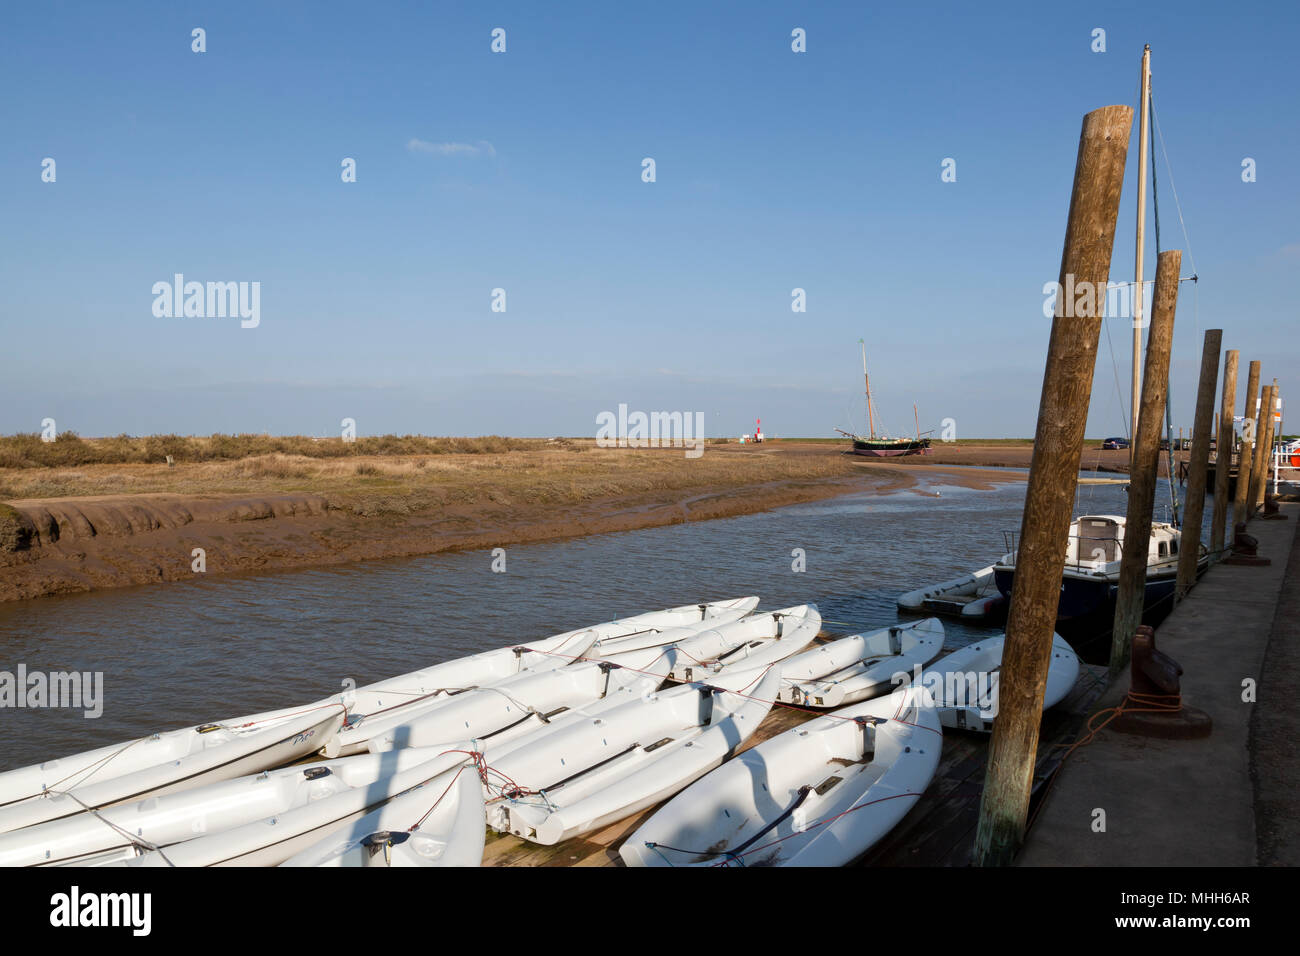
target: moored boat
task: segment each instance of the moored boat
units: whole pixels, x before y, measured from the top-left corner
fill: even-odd
[[[1086,515],[1078,518],[1071,524],[1057,615],[1058,622],[1081,618],[1113,608],[1118,587],[1126,518],[1116,515]],[[1181,530],[1165,522],[1152,522],[1150,539],[1146,544],[1147,557],[1146,587],[1144,605],[1147,609],[1172,600],[1183,537]],[[998,591],[1009,600],[1014,581],[1018,551],[1013,540],[1012,547],[994,566],[994,575]],[[1208,567],[1209,557],[1206,549],[1200,545],[1198,575]]]

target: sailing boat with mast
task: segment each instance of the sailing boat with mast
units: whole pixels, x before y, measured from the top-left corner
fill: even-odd
[[[919,416],[917,420],[917,434],[915,439],[877,436],[875,426],[875,410],[872,402],[865,353],[865,340],[861,338],[864,381],[869,432],[868,436],[862,436],[836,428],[835,430],[851,439],[853,444],[853,453],[870,457],[892,457],[910,455],[931,455],[931,438],[922,436],[919,430]]]
[[[1148,541],[1132,540],[1126,537],[1126,516],[1107,514],[1082,515],[1072,522],[1058,608],[1058,625],[1070,621],[1080,622],[1086,645],[1075,647],[1085,659],[1108,660],[1109,630],[1099,636],[1099,627],[1113,620],[1123,549],[1133,547],[1146,554],[1144,610],[1151,613],[1170,606],[1176,584],[1179,551],[1184,547],[1198,547],[1198,575],[1208,567],[1209,553],[1199,541],[1200,528],[1185,530],[1179,527],[1177,495],[1173,480],[1172,423],[1167,385],[1165,412],[1170,459],[1169,486],[1174,522],[1152,522]],[[1144,302],[1144,260],[1148,161],[1151,134],[1150,45],[1145,46],[1141,64],[1138,186],[1133,307],[1133,330],[1131,436],[1136,434],[1141,391],[1142,313]],[[991,567],[998,591],[1009,601],[1018,559],[1018,547],[1014,534],[1006,533],[1008,552]],[[1152,156],[1151,180],[1156,227],[1156,246],[1159,253],[1159,207]]]

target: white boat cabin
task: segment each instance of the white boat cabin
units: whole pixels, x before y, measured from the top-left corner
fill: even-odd
[[[1080,517],[1071,524],[1067,555],[1067,565],[1078,569],[1106,572],[1117,571],[1123,552],[1125,529],[1125,517],[1112,515],[1090,515]],[[1148,546],[1148,568],[1177,561],[1181,532],[1171,524],[1153,521]]]
[[[1066,556],[1066,571],[1111,576],[1118,575],[1123,551],[1126,519],[1122,516],[1112,515],[1085,515],[1073,521],[1070,527]],[[1147,552],[1149,569],[1172,567],[1177,564],[1182,531],[1166,522],[1152,522]],[[998,564],[1005,567],[1014,567],[1019,550],[1005,554]]]

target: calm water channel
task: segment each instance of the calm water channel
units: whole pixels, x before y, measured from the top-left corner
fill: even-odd
[[[481,551],[366,563],[326,569],[207,578],[0,605],[0,671],[102,671],[104,711],[97,720],[70,709],[1,710],[0,771],[161,730],[311,701],[336,692],[345,676],[363,684],[459,656],[645,610],[756,593],[767,610],[807,602],[818,603],[830,631],[849,633],[898,621],[895,600],[900,593],[989,564],[1003,553],[1003,530],[1019,530],[1025,485],[1017,481],[985,492],[932,483],[924,494],[853,495],[736,518],[508,548],[506,573],[492,573],[490,553]],[[1075,513],[1125,513],[1123,486],[1080,486]],[[951,648],[991,632],[945,620]],[[806,572],[792,571],[795,548],[805,551]],[[1155,517],[1164,521],[1167,493],[1161,483]]]

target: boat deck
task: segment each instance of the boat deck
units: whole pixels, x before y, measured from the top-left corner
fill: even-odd
[[[989,739],[988,735],[945,729],[942,758],[930,787],[899,825],[861,861],[860,865],[901,866],[966,866],[971,862]],[[486,866],[622,866],[618,850],[624,840],[658,809],[659,804],[592,833],[552,846],[543,846],[489,830],[482,865]],[[1070,694],[1044,716],[1030,812],[1035,812],[1043,786],[1059,766],[1066,748],[1074,741],[1104,688],[1106,668],[1080,663],[1080,676]],[[820,714],[777,704],[741,752]],[[819,643],[841,635],[822,636]]]

